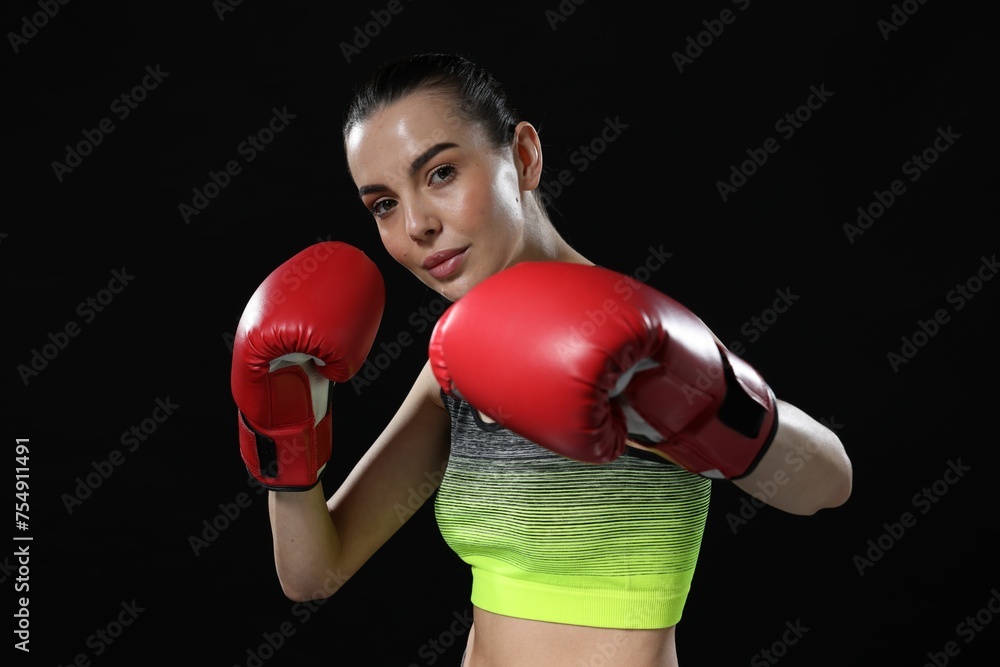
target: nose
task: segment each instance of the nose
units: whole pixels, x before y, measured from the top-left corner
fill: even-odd
[[[415,202],[408,206],[405,212],[406,228],[407,233],[414,241],[426,241],[431,239],[441,231],[441,221],[433,207],[419,202]]]

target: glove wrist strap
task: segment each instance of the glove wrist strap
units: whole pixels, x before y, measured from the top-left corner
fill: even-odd
[[[252,423],[242,412],[238,411],[239,435],[241,454],[248,471],[264,488],[276,491],[307,491],[320,482],[319,472],[330,459],[332,447],[332,411],[329,404],[326,415],[315,425],[311,419],[305,422],[278,427],[263,427]]]

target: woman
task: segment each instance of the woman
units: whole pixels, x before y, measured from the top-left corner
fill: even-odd
[[[678,665],[674,634],[690,587],[707,513],[711,480],[671,464],[649,447],[635,442],[614,462],[595,466],[561,457],[507,431],[461,400],[445,393],[426,364],[393,419],[333,496],[326,500],[320,484],[302,492],[270,491],[269,504],[277,571],[285,595],[296,601],[331,594],[330,573],[336,572],[339,584],[356,572],[402,525],[396,508],[409,505],[412,489],[439,479],[436,514],[445,539],[473,569],[474,620],[463,660],[464,667],[517,667],[592,664],[664,667]],[[350,173],[390,255],[428,287],[456,302],[484,279],[528,259],[594,265],[562,239],[546,213],[539,190],[543,164],[539,137],[533,125],[517,117],[495,79],[474,64],[456,55],[421,55],[384,67],[357,93],[342,130]],[[791,474],[768,502],[781,510],[805,516],[844,503],[851,492],[851,465],[837,436],[801,411],[778,399],[779,424],[773,440],[751,473],[733,482],[751,494],[786,468],[786,454],[809,451],[805,466]]]

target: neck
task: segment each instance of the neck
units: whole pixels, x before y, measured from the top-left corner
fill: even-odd
[[[541,211],[536,209],[535,223],[528,227],[530,231],[525,234],[523,248],[516,261],[559,261],[591,265],[595,264],[572,247],[559,233],[549,218]]]

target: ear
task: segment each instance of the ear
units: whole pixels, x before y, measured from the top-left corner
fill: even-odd
[[[514,130],[513,146],[515,150],[514,156],[518,170],[520,189],[524,191],[534,190],[539,186],[542,174],[542,151],[538,134],[534,127],[526,121],[521,121],[516,126]]]

